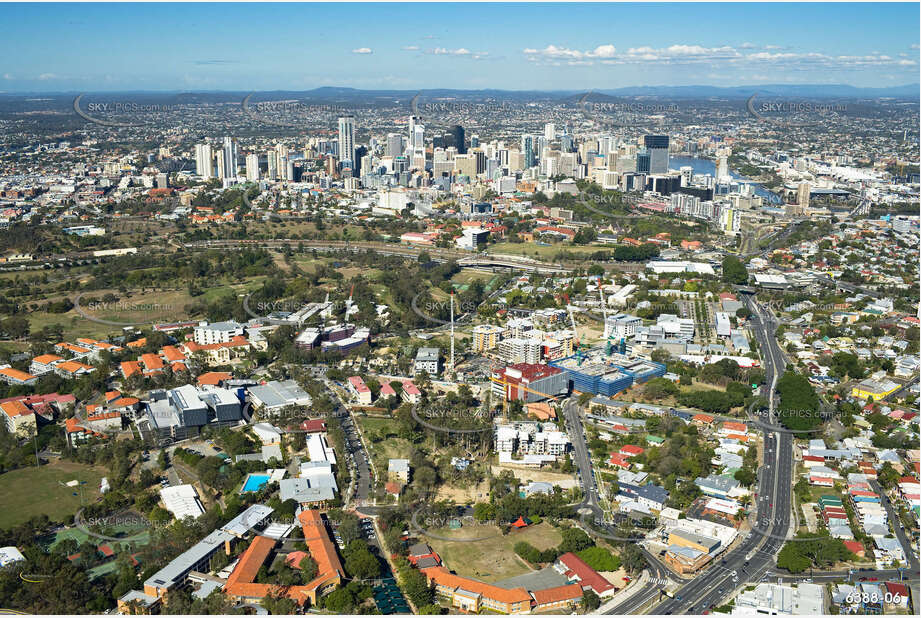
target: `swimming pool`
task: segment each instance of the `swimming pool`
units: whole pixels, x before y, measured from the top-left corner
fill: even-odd
[[[267,474],[250,474],[243,485],[242,492],[254,492],[258,491],[267,484],[271,476]]]

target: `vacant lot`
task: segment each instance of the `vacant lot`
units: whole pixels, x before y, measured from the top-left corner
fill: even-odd
[[[521,530],[517,530],[503,536],[498,526],[473,524],[470,519],[464,519],[465,526],[455,531],[445,527],[431,530],[432,534],[442,538],[427,535],[426,540],[439,554],[447,567],[462,576],[472,577],[490,582],[495,582],[532,571],[513,551],[514,545],[523,540],[540,549],[546,549],[558,545],[562,540],[558,531],[547,523],[541,523]],[[467,541],[463,539],[478,539],[473,541]]]
[[[33,516],[45,513],[54,520],[64,520],[76,513],[82,504],[89,504],[99,496],[99,482],[104,474],[103,470],[72,462],[56,461],[38,468],[32,467],[15,470],[0,475],[0,494],[4,508],[0,509],[0,528],[8,528],[24,522]],[[76,480],[86,483],[78,487],[68,487],[64,484],[72,480]]]
[[[389,458],[405,458],[412,449],[411,443],[406,439],[396,437],[395,431],[396,423],[390,418],[373,418],[358,416],[357,420],[363,432],[364,442],[377,469],[378,474],[386,475]]]
[[[576,487],[578,484],[574,475],[555,472],[548,472],[537,469],[523,468],[512,466],[492,465],[492,474],[498,475],[507,470],[512,472],[516,478],[524,483],[533,482],[547,482],[561,487],[565,489]]]

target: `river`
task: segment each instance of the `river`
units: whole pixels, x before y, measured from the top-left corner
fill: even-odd
[[[695,157],[679,156],[669,156],[669,166],[670,170],[678,171],[681,166],[690,166],[695,174],[716,176],[716,165],[715,161]],[[770,203],[775,204],[781,204],[782,200],[779,196],[765,188],[759,183],[752,181],[730,169],[730,175],[732,179],[749,181],[755,188],[755,194],[760,196]]]

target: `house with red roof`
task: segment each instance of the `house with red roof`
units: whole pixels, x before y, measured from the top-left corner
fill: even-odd
[[[639,455],[644,453],[645,449],[634,445],[625,445],[620,449],[619,453],[625,457],[631,457]]]
[[[616,591],[616,587],[574,553],[568,552],[559,557],[553,567],[558,572],[562,574],[572,583],[578,583],[583,590],[591,589],[601,598],[613,595]]]

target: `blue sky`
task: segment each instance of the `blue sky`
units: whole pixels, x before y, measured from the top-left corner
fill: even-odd
[[[402,89],[429,88],[573,89],[601,89],[643,85],[753,85],[769,83],[835,83],[880,87],[918,82],[919,4],[820,3],[762,4],[330,4],[0,4],[0,22],[7,24],[0,42],[0,91],[225,90],[308,89],[321,86]]]

